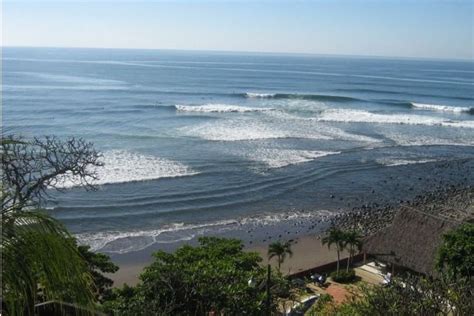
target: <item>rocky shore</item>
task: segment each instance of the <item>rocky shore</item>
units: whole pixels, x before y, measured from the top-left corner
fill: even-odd
[[[460,219],[464,217],[473,218],[474,214],[474,187],[461,184],[457,186],[451,185],[445,188],[438,188],[434,191],[421,195],[416,196],[413,200],[401,201],[399,205],[387,205],[381,206],[376,203],[366,204],[359,208],[355,208],[350,212],[339,214],[330,220],[331,225],[343,229],[354,229],[359,230],[364,236],[369,236],[390,225],[396,213],[404,208],[415,208],[419,211],[435,215],[453,219]]]

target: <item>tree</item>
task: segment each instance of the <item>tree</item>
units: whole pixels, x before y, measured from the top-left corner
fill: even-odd
[[[243,245],[241,241],[234,239],[224,239],[213,237],[200,237],[198,247],[186,245],[181,247],[174,253],[159,251],[154,254],[155,261],[146,268],[140,277],[141,282],[134,288],[127,287],[121,290],[116,290],[114,299],[104,303],[110,308],[110,312],[119,315],[207,315],[211,310],[228,315],[264,315],[266,295],[265,291],[266,279],[265,269],[259,266],[262,259],[257,253],[243,251]],[[278,284],[277,280],[272,280],[271,284]],[[271,308],[275,311],[275,305],[273,301]]]
[[[450,277],[455,279],[459,277],[472,278],[474,275],[474,224],[469,223],[465,223],[444,235],[442,244],[439,248],[436,263],[438,271],[446,273]]]
[[[87,143],[82,139],[72,138],[65,140],[61,140],[55,137],[35,138],[29,142],[21,137],[9,136],[2,140],[1,146],[2,160],[2,212],[6,214],[11,208],[22,209],[28,206],[39,206],[48,195],[48,190],[55,189],[63,192],[63,186],[68,180],[73,184],[94,190],[93,181],[97,179],[96,167],[103,166],[100,155],[93,147],[93,143]]]
[[[113,284],[113,280],[103,275],[103,273],[114,273],[118,271],[119,267],[111,261],[109,256],[101,253],[97,253],[90,251],[90,246],[85,245],[81,245],[77,247],[79,252],[86,262],[90,273],[93,279],[94,284],[96,288],[96,301],[102,302],[112,295],[111,288]]]
[[[340,253],[345,247],[345,235],[343,231],[333,227],[330,230],[328,235],[322,238],[322,243],[323,245],[327,244],[329,250],[333,244],[334,245],[336,246],[337,256],[337,272],[336,270],[337,275],[339,274],[340,266]]]
[[[461,279],[454,281],[450,281],[444,278],[436,279],[431,279],[412,275],[408,275],[402,278],[394,278],[389,286],[376,285],[372,286],[364,284],[358,286],[358,288],[352,291],[351,299],[343,304],[337,305],[330,301],[325,304],[322,304],[307,314],[312,315],[335,315],[346,316],[382,315],[471,315],[474,308],[473,299],[474,285],[472,280]]]
[[[2,139],[1,144],[2,172],[2,225],[1,238],[3,307],[5,314],[12,315],[33,315],[34,306],[41,298],[51,300],[62,300],[86,306],[93,305],[93,283],[85,262],[81,256],[72,237],[62,224],[39,209],[50,189],[60,189],[60,182],[67,178],[93,189],[90,181],[96,177],[93,167],[101,166],[100,155],[93,149],[92,145],[80,139],[71,139],[63,141],[53,137],[47,137],[43,139],[36,138],[30,141],[17,137],[9,136]]]
[[[347,261],[346,271],[348,272],[349,270],[349,266],[352,261],[353,258],[356,250],[360,251],[362,248],[362,237],[357,231],[353,230],[345,232],[344,233],[344,247],[349,249],[349,257]]]
[[[293,254],[291,247],[292,247],[292,243],[289,241],[287,241],[283,243],[281,241],[277,241],[272,243],[271,243],[268,248],[268,259],[270,260],[275,257],[277,258],[278,269],[280,272],[281,265],[285,260],[288,254],[291,258]]]

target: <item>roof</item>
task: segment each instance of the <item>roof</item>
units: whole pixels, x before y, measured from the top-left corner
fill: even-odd
[[[435,259],[437,250],[442,241],[442,235],[459,225],[463,221],[448,219],[443,216],[438,216],[407,207],[400,210],[393,220],[392,225],[370,237],[365,240],[363,247],[363,251],[384,261],[408,268],[414,271],[428,275],[435,275]]]

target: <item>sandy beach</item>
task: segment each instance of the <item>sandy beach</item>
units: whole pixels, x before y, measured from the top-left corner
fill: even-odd
[[[443,213],[456,206],[461,209],[472,212],[472,198],[474,191],[471,187],[461,188],[452,187],[447,189],[437,190],[409,201],[405,201],[397,207],[368,207],[361,212],[357,211],[346,213],[342,216],[334,218],[331,223],[346,230],[356,226],[363,231],[366,237],[389,225],[395,213],[402,208],[409,206],[428,213],[432,212]],[[334,245],[331,249],[321,243],[321,232],[317,233],[291,236],[294,243],[292,247],[293,256],[287,258],[280,268],[283,274],[291,274],[336,261],[337,255]],[[136,285],[143,268],[150,264],[152,259],[149,252],[136,252],[133,260],[127,260],[116,262],[120,267],[119,271],[109,276],[115,281],[114,285],[119,287],[126,283],[130,285]],[[262,265],[268,264],[267,253],[268,246],[274,239],[252,244],[246,244],[245,250],[258,252],[263,259]],[[341,259],[347,257],[347,252],[341,253]],[[276,267],[276,261],[271,259],[270,264]],[[166,251],[174,251],[171,249],[162,249]]]
[[[334,245],[330,250],[327,245],[323,245],[318,237],[314,235],[308,235],[293,239],[296,243],[292,246],[293,256],[287,258],[280,268],[283,274],[291,274],[317,266],[336,261],[337,255]],[[143,269],[148,263],[125,263],[120,265],[120,269],[115,274],[109,275],[114,281],[114,286],[119,287],[124,284],[133,285],[137,284],[139,280],[139,276]],[[262,243],[245,249],[248,251],[254,251],[259,253],[263,259],[262,266],[268,263],[267,255],[268,243]],[[274,259],[269,261],[272,266],[276,267],[276,260]],[[341,252],[341,259],[347,257],[347,252]]]

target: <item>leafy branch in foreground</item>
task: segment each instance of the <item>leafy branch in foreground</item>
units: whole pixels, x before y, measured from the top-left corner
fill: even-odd
[[[2,168],[2,214],[13,208],[20,209],[27,206],[40,204],[47,195],[47,189],[63,190],[64,181],[70,181],[76,185],[80,185],[89,189],[94,189],[93,181],[97,179],[96,168],[103,165],[100,154],[94,149],[92,144],[77,138],[71,138],[64,141],[55,137],[35,138],[30,141],[14,136],[8,136],[1,142]]]
[[[92,144],[73,138],[63,141],[54,137],[36,138],[30,141],[14,136],[8,136],[1,140],[2,176],[1,196],[2,200],[2,225],[1,236],[3,313],[7,315],[34,315],[34,304],[44,300],[61,300],[89,307],[93,305],[95,291],[89,270],[72,237],[62,224],[37,208],[48,195],[47,189],[61,189],[61,181],[68,179],[93,190],[92,180],[96,178],[94,168],[102,165],[98,152],[93,149]]]

